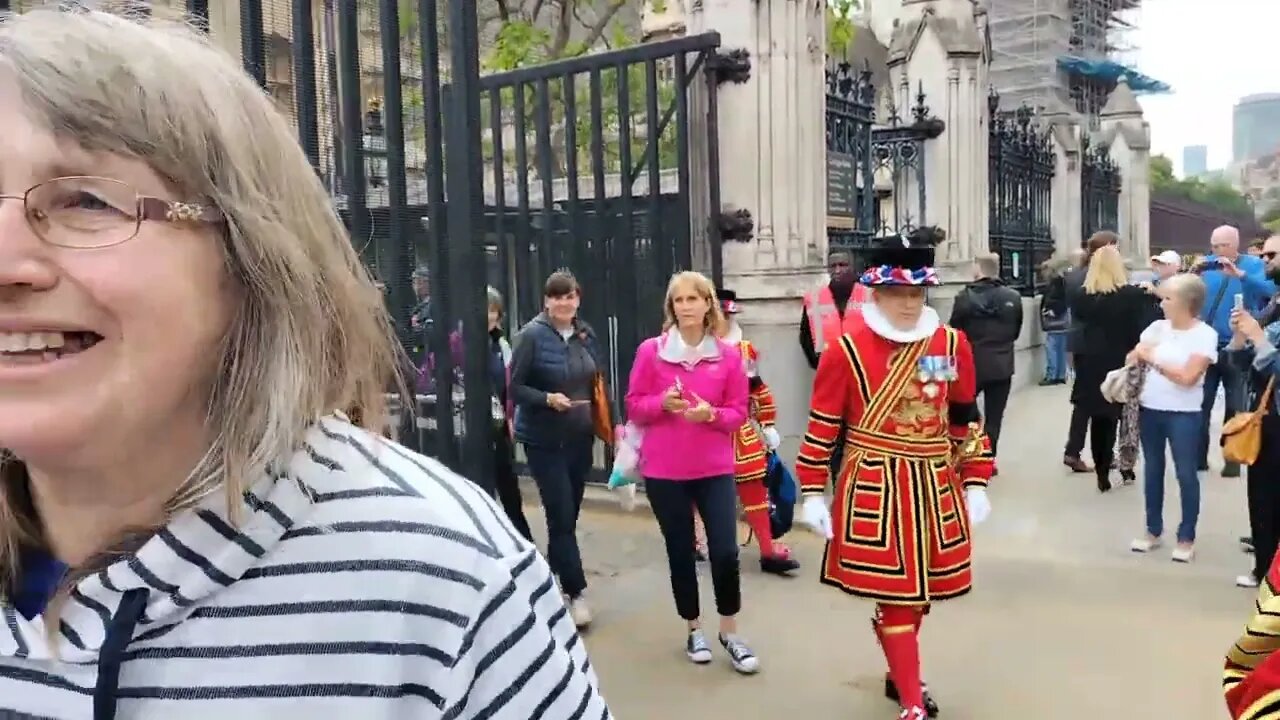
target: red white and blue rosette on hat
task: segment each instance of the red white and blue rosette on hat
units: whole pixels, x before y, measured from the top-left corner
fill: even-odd
[[[867,269],[860,278],[859,282],[864,285],[873,286],[936,286],[941,284],[935,268],[929,267],[910,268],[892,265],[879,265]]]

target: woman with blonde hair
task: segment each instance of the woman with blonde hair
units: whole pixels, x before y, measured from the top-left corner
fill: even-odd
[[[378,436],[399,356],[383,304],[286,119],[233,60],[186,27],[136,23],[102,13],[43,10],[7,18],[0,26],[0,392],[0,659],[0,715],[7,717],[114,718],[429,717],[545,717],[609,716],[589,664],[540,556],[478,488],[439,465]]]
[[[725,322],[711,282],[701,274],[687,271],[676,274],[668,285],[664,307],[664,333],[643,342],[637,350],[626,397],[627,419],[645,430],[640,451],[640,473],[645,479],[646,492],[665,543],[676,610],[687,623],[686,654],[694,664],[710,663],[713,652],[702,631],[694,545],[694,508],[706,527],[708,553],[719,623],[719,640],[736,671],[749,675],[758,671],[759,661],[739,633],[736,617],[742,607],[737,537],[734,437],[746,420],[748,408],[748,379],[741,354],[715,335]]]
[[[1129,285],[1122,256],[1114,243],[1096,243],[1092,237],[1088,245],[1094,247],[1082,287],[1071,299],[1071,312],[1081,325],[1082,333],[1075,354],[1075,379],[1070,398],[1076,410],[1089,417],[1089,438],[1099,492],[1111,490],[1110,474],[1121,406],[1106,400],[1101,393],[1101,385],[1108,372],[1124,366],[1127,352],[1136,345],[1145,326],[1147,299],[1146,291],[1139,286]],[[1133,471],[1123,471],[1122,476],[1126,484],[1134,481]]]

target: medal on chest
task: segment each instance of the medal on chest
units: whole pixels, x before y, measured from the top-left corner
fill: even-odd
[[[917,364],[917,379],[922,385],[922,392],[929,399],[936,399],[941,392],[941,384],[958,380],[958,373],[955,358],[951,356],[933,356],[921,357]]]

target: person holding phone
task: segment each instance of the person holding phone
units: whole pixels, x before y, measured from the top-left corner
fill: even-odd
[[[591,404],[597,374],[604,363],[594,330],[577,316],[581,297],[577,280],[566,270],[550,274],[544,286],[544,311],[523,327],[514,340],[510,372],[510,390],[515,408],[514,438],[524,446],[528,467],[540,492],[548,533],[547,558],[560,583],[576,626],[586,628],[592,617],[584,596],[587,585],[575,529],[592,463],[595,438]]]
[[[1240,232],[1233,226],[1223,226],[1214,230],[1210,239],[1211,253],[1193,269],[1204,280],[1208,299],[1199,317],[1217,332],[1219,353],[1225,348],[1232,338],[1231,315],[1234,307],[1233,296],[1242,295],[1242,309],[1251,313],[1260,311],[1277,291],[1276,284],[1267,277],[1266,264],[1262,258],[1240,253]],[[1211,418],[1219,387],[1224,391],[1224,421],[1243,409],[1244,377],[1229,363],[1213,363],[1204,378],[1198,465],[1200,470],[1209,470],[1208,458]],[[1240,477],[1240,467],[1233,463],[1223,463],[1222,477]]]
[[[742,604],[737,532],[737,493],[735,481],[735,436],[748,418],[749,382],[741,352],[715,335],[725,321],[712,282],[700,273],[688,271],[676,274],[669,283],[664,304],[665,330],[661,335],[644,341],[636,352],[626,396],[627,419],[645,430],[640,451],[640,467],[650,504],[664,540],[676,610],[686,624],[685,653],[691,662],[702,665],[712,661],[712,647],[702,629],[694,545],[694,509],[704,522],[718,624],[718,640],[734,669],[741,674],[755,674],[760,662],[739,631],[737,620]]]

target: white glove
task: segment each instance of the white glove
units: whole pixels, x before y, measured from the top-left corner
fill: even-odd
[[[780,445],[781,441],[780,436],[775,427],[770,426],[763,428],[763,439],[768,450],[776,450]]]
[[[802,507],[801,516],[801,523],[808,526],[812,531],[828,540],[833,538],[832,522],[830,513],[824,497],[817,495],[805,497]]]
[[[980,487],[973,487],[966,489],[965,496],[968,510],[968,514],[971,524],[975,525],[980,524],[986,520],[989,516],[992,508],[985,489]]]

